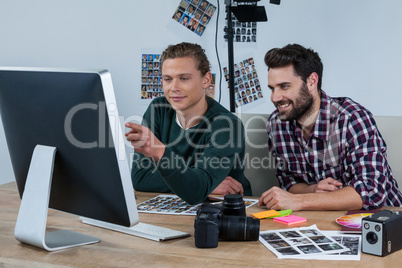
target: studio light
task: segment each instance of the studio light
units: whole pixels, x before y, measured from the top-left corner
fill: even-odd
[[[225,0],[228,26],[225,29],[225,37],[228,42],[229,81],[229,88],[230,110],[231,112],[235,112],[235,103],[234,80],[234,70],[233,63],[234,65],[233,54],[234,54],[233,47],[233,37],[234,37],[232,21],[232,13],[239,22],[264,22],[268,20],[266,12],[264,6],[257,6],[257,2],[261,0]],[[280,0],[270,0],[270,3],[278,5],[280,4]]]
[[[233,2],[231,6],[231,10],[234,15],[237,19],[238,21],[243,22],[247,22],[268,21],[267,16],[266,14],[265,7],[261,6],[257,6],[257,2],[261,0],[249,1],[237,0],[233,0]]]

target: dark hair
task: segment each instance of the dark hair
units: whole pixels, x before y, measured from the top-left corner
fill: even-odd
[[[323,65],[318,53],[311,49],[308,49],[298,44],[289,44],[282,48],[276,48],[269,50],[266,54],[264,59],[265,63],[268,67],[268,71],[271,68],[288,67],[286,66],[292,65],[296,74],[301,77],[304,82],[307,82],[307,78],[314,72],[318,74],[318,85],[317,83],[318,90],[321,90],[323,70]]]
[[[200,71],[203,76],[210,71],[210,64],[208,59],[203,48],[199,45],[190,43],[183,42],[175,45],[169,45],[166,50],[162,52],[161,59],[161,69],[163,65],[163,62],[167,59],[172,59],[186,57],[193,57],[196,63],[196,68]]]

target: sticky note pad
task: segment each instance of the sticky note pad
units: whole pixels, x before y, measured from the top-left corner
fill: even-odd
[[[289,225],[292,225],[305,222],[308,220],[305,218],[293,215],[288,215],[290,216],[278,217],[277,217],[273,219],[274,221]]]
[[[277,215],[271,216],[268,218],[280,217],[287,216],[291,214],[292,212],[292,210],[290,209],[286,210],[282,210],[277,212],[280,214]]]
[[[279,215],[279,212],[278,212],[274,210],[269,210],[267,211],[260,212],[256,213],[254,213],[251,215],[255,218],[261,219],[270,217],[274,216]]]

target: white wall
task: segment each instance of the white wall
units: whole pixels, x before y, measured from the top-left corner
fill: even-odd
[[[214,45],[216,14],[202,37],[197,36],[170,19],[181,0],[149,0],[145,1],[123,0],[34,0],[0,0],[0,66],[16,66],[106,68],[112,73],[120,114],[126,121],[137,115],[141,116],[149,102],[140,100],[140,62],[142,53],[159,53],[169,44],[185,41],[200,43],[206,50],[214,71],[218,73],[217,62]],[[279,6],[269,4],[269,0],[264,0],[259,3],[266,6],[269,22],[258,24],[257,35],[258,43],[249,45],[235,44],[235,60],[250,56],[254,57],[266,100],[264,104],[246,110],[251,113],[271,113],[273,106],[267,98],[270,94],[267,89],[266,68],[263,62],[264,52],[273,47],[280,47],[290,43],[298,43],[314,49],[319,53],[324,63],[323,89],[332,96],[350,96],[371,110],[374,115],[388,115],[402,116],[402,109],[399,102],[402,98],[402,64],[402,37],[400,30],[402,23],[402,0],[283,0]],[[0,127],[0,184],[12,180],[13,176],[1,124]],[[226,44],[223,39],[224,13],[224,1],[220,0],[221,7],[218,36],[218,47],[222,64],[227,64],[227,53]],[[229,108],[228,92],[223,81],[222,86],[222,104]],[[209,0],[216,5],[218,0]]]

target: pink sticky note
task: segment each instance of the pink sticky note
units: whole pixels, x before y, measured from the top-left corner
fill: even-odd
[[[305,218],[293,215],[288,215],[290,216],[277,217],[273,219],[274,221],[289,225],[291,225],[305,222],[308,220]]]

